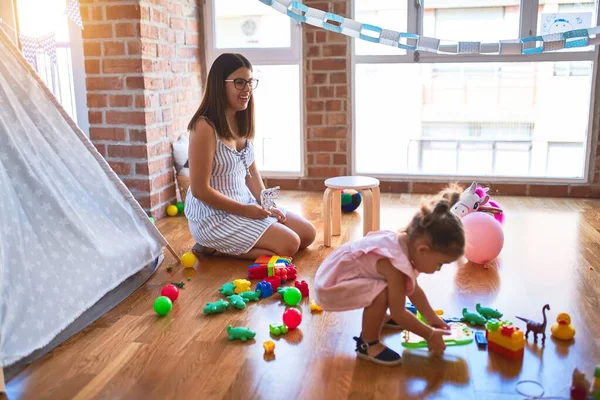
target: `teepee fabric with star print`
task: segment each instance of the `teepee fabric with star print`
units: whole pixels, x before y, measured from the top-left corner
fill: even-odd
[[[132,204],[131,195],[81,132],[74,129],[29,67],[5,36],[0,34],[0,338],[0,367],[8,366],[46,345],[59,333],[112,289],[159,257],[166,242],[136,203]]]

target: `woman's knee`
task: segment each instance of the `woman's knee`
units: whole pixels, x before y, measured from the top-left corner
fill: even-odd
[[[285,234],[281,236],[280,240],[274,243],[274,251],[277,255],[286,256],[292,256],[297,253],[300,248],[301,242],[300,236],[291,230]]]
[[[303,228],[298,234],[300,241],[299,249],[304,249],[311,245],[315,241],[316,237],[316,229],[308,220]]]

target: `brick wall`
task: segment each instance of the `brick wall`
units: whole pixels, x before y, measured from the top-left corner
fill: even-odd
[[[324,190],[323,181],[330,176],[351,174],[352,140],[351,67],[351,55],[350,38],[304,24],[303,29],[304,92],[305,100],[304,118],[306,144],[305,148],[306,160],[305,177],[292,179],[270,178],[266,180],[267,187],[278,185],[285,189]],[[591,171],[588,184],[568,185],[526,184],[509,182],[503,183],[486,183],[491,187],[494,194],[563,197],[600,197],[600,146],[598,146],[598,129],[595,123]],[[446,184],[421,180],[402,181],[383,179],[381,183],[381,190],[386,192],[415,193],[435,193]],[[349,17],[351,9],[351,0],[304,0],[307,6]],[[596,87],[596,93],[600,93],[600,89]]]
[[[186,132],[186,125],[199,104],[201,93],[200,81],[199,24],[200,14],[195,0],[154,0],[150,1],[128,0],[81,0],[81,12],[84,23],[83,40],[90,127],[90,139],[129,188],[145,210],[155,217],[163,216],[167,205],[175,200],[175,184],[171,143]]]

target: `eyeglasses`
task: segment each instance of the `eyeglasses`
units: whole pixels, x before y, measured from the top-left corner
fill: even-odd
[[[258,79],[254,79],[246,80],[241,78],[238,78],[234,79],[228,79],[224,81],[227,82],[232,82],[234,83],[234,87],[238,90],[242,90],[248,85],[251,90],[255,90],[257,88],[258,84]]]

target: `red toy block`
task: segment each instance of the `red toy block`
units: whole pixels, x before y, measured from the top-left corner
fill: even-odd
[[[264,281],[269,282],[271,285],[274,293],[277,289],[278,289],[281,284],[281,282],[280,278],[275,276],[270,276],[272,277],[264,277]]]
[[[287,268],[287,279],[290,280],[296,280],[297,276],[297,270],[295,266],[296,265],[290,264]]]
[[[512,351],[495,343],[491,341],[488,341],[488,351],[494,352],[512,360],[519,360],[523,359],[524,355],[524,347],[517,351]]]
[[[307,282],[304,280],[300,281],[296,281],[295,283],[295,287],[299,289],[302,295],[302,297],[308,297],[309,295],[309,288]]]

